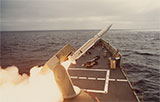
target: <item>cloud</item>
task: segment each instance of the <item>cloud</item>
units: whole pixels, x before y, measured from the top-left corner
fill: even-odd
[[[114,22],[115,28],[123,28],[127,29],[128,28],[135,29],[137,24],[139,27],[137,28],[155,28],[159,27],[159,23],[160,13],[158,13],[160,10],[160,1],[158,0],[133,0],[135,1],[127,0],[44,0],[2,0],[2,30],[8,30],[12,29],[12,30],[16,29],[25,30],[27,27],[27,30],[32,29],[38,29],[42,30],[49,29],[97,29],[102,28],[107,25]]]

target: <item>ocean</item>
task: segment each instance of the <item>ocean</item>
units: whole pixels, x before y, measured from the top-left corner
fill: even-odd
[[[130,80],[135,83],[135,89],[140,97],[144,92],[144,102],[160,102],[160,31],[149,31],[127,30],[111,30],[101,38],[108,42],[116,48],[119,48],[120,53],[122,54],[123,64],[124,69],[128,71],[128,75]],[[29,74],[29,70],[34,66],[41,66],[58,51],[64,46],[69,43],[76,49],[77,49],[89,39],[99,32],[99,30],[54,30],[52,31],[9,31],[1,32],[0,39],[0,45],[1,43],[0,50],[1,55],[0,58],[0,65],[3,69],[9,66],[18,66],[20,74],[25,73]]]

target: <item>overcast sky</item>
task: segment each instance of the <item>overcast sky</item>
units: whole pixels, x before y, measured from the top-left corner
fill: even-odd
[[[2,0],[1,3],[1,30],[54,30],[77,29],[98,29],[103,28],[109,25],[109,24],[113,24],[113,28],[116,29],[160,29],[160,0]]]

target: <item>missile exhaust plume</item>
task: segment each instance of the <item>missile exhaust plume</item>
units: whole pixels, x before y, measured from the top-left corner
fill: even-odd
[[[12,66],[5,69],[2,69],[0,66],[0,102],[62,102],[63,100],[60,92],[58,88],[54,79],[53,73],[50,70],[47,74],[43,75],[42,76],[41,71],[42,67],[39,67],[35,66],[35,67],[31,69],[30,74],[31,72],[30,76],[26,75],[27,74],[19,75],[18,70],[19,69],[15,66]]]

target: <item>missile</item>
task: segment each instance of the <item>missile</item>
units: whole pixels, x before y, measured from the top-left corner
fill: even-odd
[[[112,24],[108,27],[103,29],[97,34],[92,38],[90,39],[84,44],[76,51],[71,55],[67,58],[72,62],[70,63],[76,64],[76,59],[80,58],[83,54],[95,44],[101,37],[105,32],[109,31],[110,27],[111,29]]]

